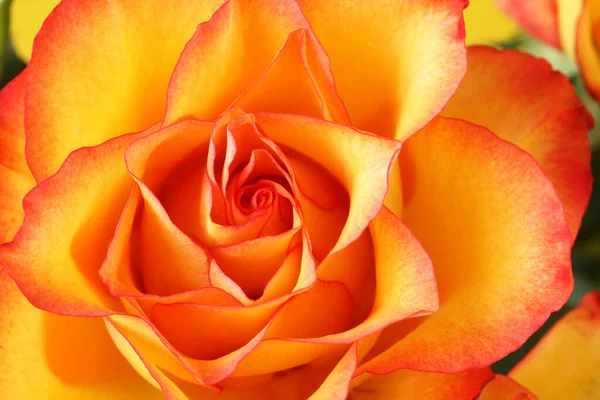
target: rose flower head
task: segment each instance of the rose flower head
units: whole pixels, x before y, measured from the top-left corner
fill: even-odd
[[[0,92],[0,260],[1,271],[0,359],[8,378],[0,379],[1,398],[55,398],[282,399],[475,398],[494,377],[488,366],[518,348],[566,300],[573,286],[569,254],[591,191],[587,134],[591,119],[567,80],[543,61],[518,52],[464,46],[463,0],[346,1],[286,0],[173,1],[63,0],[45,20],[32,46],[30,64]],[[16,20],[26,5],[16,0],[13,9]]]

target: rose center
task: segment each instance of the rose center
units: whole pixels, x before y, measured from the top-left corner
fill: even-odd
[[[274,203],[275,195],[273,188],[269,187],[253,185],[249,185],[243,187],[238,194],[238,207],[245,214],[249,214],[256,211],[269,208]]]

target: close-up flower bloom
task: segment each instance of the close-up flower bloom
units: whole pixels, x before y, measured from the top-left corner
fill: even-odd
[[[516,350],[568,301],[573,288],[571,254],[592,189],[588,132],[594,122],[568,79],[543,60],[518,51],[481,46],[465,47],[464,0],[363,1],[359,0],[193,0],[179,1],[83,0],[41,1],[13,0],[10,13],[13,47],[27,67],[0,91],[0,398],[121,399],[476,399],[534,398],[546,392],[537,383],[547,362],[573,361],[555,353],[552,342],[572,343],[584,355],[584,339],[573,338],[572,325],[590,309],[589,335],[598,335],[598,295],[588,295],[582,306],[557,324],[549,336],[507,376],[493,373],[489,366]],[[592,380],[595,359],[581,376]],[[571,389],[558,383],[552,393]]]

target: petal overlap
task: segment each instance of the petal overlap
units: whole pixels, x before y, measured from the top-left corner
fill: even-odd
[[[465,78],[456,94],[442,112],[443,116],[459,118],[484,126],[503,139],[516,145],[533,156],[553,184],[564,207],[574,242],[591,192],[592,180],[590,165],[591,154],[587,134],[593,125],[593,121],[568,79],[554,70],[547,62],[513,50],[500,51],[486,47],[470,47],[468,51],[469,66]],[[494,107],[489,107],[487,99],[494,98]],[[482,80],[487,81],[485,86],[479,85]]]
[[[365,364],[358,368],[360,372],[385,373],[401,368],[450,373],[489,365],[520,346],[548,317],[551,311],[558,310],[567,299],[573,284],[569,260],[571,239],[562,206],[551,184],[531,156],[483,128],[463,121],[439,118],[404,144],[401,156],[404,202],[403,221],[420,241],[432,260],[440,296],[440,308],[438,312],[407,325],[402,323],[389,332],[386,340],[376,347]],[[481,293],[494,293],[485,297]]]

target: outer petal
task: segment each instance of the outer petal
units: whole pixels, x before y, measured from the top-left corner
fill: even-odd
[[[13,241],[0,247],[0,265],[5,266],[31,302],[39,308],[65,315],[105,315],[121,308],[119,304],[108,292],[97,273],[105,257],[108,246],[133,185],[133,180],[128,176],[123,159],[124,150],[131,142],[144,133],[127,135],[114,139],[94,148],[84,148],[72,153],[58,173],[40,184],[26,196],[24,201],[25,221]]]
[[[193,117],[203,120],[213,120],[219,117],[238,97],[244,93],[269,65],[290,34],[295,30],[309,27],[296,2],[291,0],[276,1],[272,0],[230,0],[220,8],[208,22],[201,24],[181,55],[169,85],[168,108],[164,124],[170,124],[185,118]]]
[[[488,47],[471,47],[468,52],[469,67],[466,76],[457,93],[441,115],[460,118],[486,127],[503,139],[515,144],[533,156],[553,184],[563,205],[574,241],[591,193],[592,179],[590,168],[590,149],[587,134],[593,122],[567,78],[556,71],[545,61],[514,50],[499,51]]]
[[[427,373],[408,370],[401,370],[385,375],[368,375],[363,382],[353,387],[347,400],[368,400],[407,399],[439,400],[452,399],[476,399],[485,384],[494,378],[490,369],[481,369],[462,372],[457,374],[449,375],[437,373]]]
[[[30,61],[34,38],[41,27],[43,22],[60,1],[61,0],[15,0],[11,2],[10,17],[10,34],[13,46],[17,55],[26,63]]]
[[[528,390],[520,385],[512,379],[507,376],[497,374],[493,380],[487,384],[478,400],[537,400],[537,397]]]
[[[528,355],[510,372],[510,376],[536,394],[542,399],[597,399],[600,395],[600,383],[598,379],[598,374],[600,370],[600,292],[593,292],[586,295],[579,306],[568,314],[553,327]]]
[[[22,200],[26,193],[34,186],[35,182],[27,165],[24,152],[25,140],[23,125],[24,75],[20,75],[7,85],[0,93],[0,243],[12,240],[23,220],[24,214],[22,206]]]
[[[121,399],[125,400],[133,398],[158,399],[162,398],[160,392],[144,381],[128,364],[114,346],[107,333],[102,320],[58,316],[35,308],[25,298],[5,271],[0,271],[0,363],[2,370],[0,377],[0,397],[4,399],[34,399],[38,398],[74,400]]]
[[[583,1],[584,5],[578,20],[577,27],[570,27],[576,30],[576,39],[575,49],[578,63],[583,77],[588,88],[597,101],[600,99],[600,54],[598,50],[600,41],[600,34],[598,28],[600,21],[600,5],[597,1],[583,0],[578,0],[573,2]]]
[[[378,134],[403,140],[422,127],[439,112],[456,90],[465,72],[464,25],[461,12],[468,3],[464,0],[419,0],[367,2],[360,0],[298,0],[303,11],[329,56],[338,91],[347,108],[354,126]]]
[[[380,374],[403,368],[450,373],[489,365],[520,346],[548,317],[551,312],[560,308],[567,299],[573,284],[570,267],[570,236],[561,205],[552,186],[533,159],[515,146],[500,139],[485,129],[462,121],[438,118],[408,141],[401,152],[404,192],[404,221],[420,241],[432,259],[440,294],[440,310],[432,316],[425,317],[417,328],[387,350],[367,362],[358,370]]]
[[[503,10],[520,24],[522,28],[532,35],[557,48],[561,47],[560,41],[557,0],[494,0]],[[580,0],[567,0],[575,2]]]
[[[199,23],[207,20],[223,0],[196,1],[192,0],[178,1],[166,7],[163,0],[127,1],[86,0],[63,0],[49,16],[35,40],[32,59],[28,68],[26,104],[27,157],[35,177],[39,181],[55,172],[70,152],[84,146],[96,145],[116,136],[142,130],[163,118],[166,107],[165,99],[168,82],[179,55]]]

